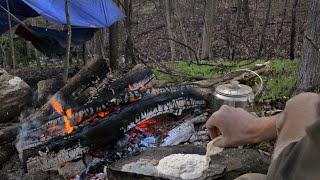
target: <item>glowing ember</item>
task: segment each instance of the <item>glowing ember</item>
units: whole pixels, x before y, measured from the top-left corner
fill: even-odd
[[[142,129],[147,128],[151,126],[156,124],[156,119],[152,118],[147,120],[146,120],[137,124],[138,129],[139,128],[144,128]]]

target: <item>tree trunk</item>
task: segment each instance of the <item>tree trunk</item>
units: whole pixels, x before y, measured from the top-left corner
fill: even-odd
[[[103,59],[107,59],[107,54],[106,50],[107,44],[106,46],[107,38],[107,33],[106,29],[101,29],[99,32],[98,36],[100,41],[100,54]]]
[[[320,75],[319,71],[320,67],[320,57],[319,53],[320,53],[319,47],[320,43],[320,35],[319,37],[320,29],[320,18],[319,14],[320,10],[320,2],[317,0],[309,0],[309,6],[306,30],[302,50],[302,54],[297,85],[295,93],[299,93],[303,91],[320,90]]]
[[[125,59],[127,63],[137,64],[136,63],[136,62],[134,54],[134,45],[132,31],[133,6],[133,0],[124,0],[124,5],[126,16],[125,20],[126,34],[127,36],[125,50]]]
[[[65,83],[67,82],[68,78],[69,61],[70,57],[71,40],[72,36],[71,24],[70,20],[69,9],[69,0],[65,0],[65,10],[67,26],[67,31],[68,33],[67,40],[66,55],[64,63],[64,70],[63,79]]]
[[[14,35],[13,34],[11,21],[11,17],[10,13],[8,13],[7,14],[8,18],[9,34],[9,42],[10,46],[11,60],[11,64],[14,71],[16,68],[16,64],[15,51],[13,37]],[[10,1],[6,0],[7,10],[10,12],[10,9],[9,2]]]
[[[86,44],[85,42],[82,46],[82,56],[83,64],[85,67],[86,63]]]
[[[249,0],[243,0],[242,3],[242,10],[244,18],[243,17],[244,24],[249,25],[251,24],[250,19],[250,13]]]
[[[213,53],[211,49],[211,45],[213,40],[214,30],[214,26],[216,22],[215,16],[216,4],[217,6],[216,0],[206,0],[205,3],[205,8],[204,23],[204,27],[202,47],[202,53],[201,57],[202,59],[208,57],[209,57],[209,61],[213,59]]]
[[[263,49],[264,49],[265,45],[265,37],[267,28],[269,21],[271,9],[271,6],[272,0],[268,0],[267,2],[266,0],[267,6],[267,10],[265,18],[265,20],[262,31],[260,38],[260,41],[258,53],[258,58],[261,57]]]
[[[188,3],[186,0],[175,0],[174,3],[175,10],[174,14],[178,23],[179,30],[178,28],[177,31],[181,33],[183,39],[183,43],[188,46],[190,46],[188,42],[188,39],[186,30],[183,17],[184,16],[183,11],[184,13],[185,8],[183,8],[183,4],[184,5]],[[192,53],[189,48],[185,47],[185,49],[187,56],[189,62],[192,62]]]
[[[294,0],[293,6],[292,9],[292,20],[291,27],[290,44],[290,59],[293,60],[294,60],[295,56],[295,51],[296,35],[296,13],[298,2],[298,0]]]
[[[109,45],[110,51],[109,49],[110,57],[110,68],[113,70],[117,69],[118,67],[119,48],[118,35],[119,37],[118,30],[118,23],[116,23],[112,25],[109,30]]]
[[[171,15],[172,13],[172,3],[170,1],[172,0],[165,0],[165,10],[166,24],[168,36],[171,39],[175,39],[173,33],[173,24]],[[171,60],[174,61],[176,57],[176,51],[175,44],[174,42],[169,40],[170,49],[171,53]]]

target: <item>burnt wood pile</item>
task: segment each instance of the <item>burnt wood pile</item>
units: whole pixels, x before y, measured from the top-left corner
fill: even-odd
[[[25,119],[20,133],[18,137],[18,142],[16,146],[20,156],[28,172],[53,170],[57,167],[67,162],[80,160],[85,155],[96,149],[103,149],[114,144],[124,133],[128,131],[140,122],[158,116],[166,114],[173,114],[179,116],[181,113],[191,109],[202,109],[206,107],[207,103],[202,94],[196,86],[187,85],[179,86],[157,87],[152,87],[152,82],[156,80],[153,72],[149,69],[141,69],[134,72],[130,72],[124,76],[116,80],[112,80],[107,77],[107,61],[102,59],[98,59],[92,61],[81,70],[44,105],[34,113]]]

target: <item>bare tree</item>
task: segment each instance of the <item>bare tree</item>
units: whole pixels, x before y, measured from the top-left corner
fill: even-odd
[[[113,71],[114,70],[118,68],[119,50],[119,36],[118,27],[118,23],[116,23],[112,25],[109,30],[109,43],[110,63],[110,67]]]
[[[296,14],[298,2],[298,0],[294,0],[293,6],[292,9],[292,18],[291,27],[290,44],[290,58],[292,61],[295,57],[295,52],[296,36]]]
[[[250,13],[249,0],[243,0],[242,3],[242,9],[241,9],[243,13],[244,19],[243,17],[244,23],[244,24],[249,25],[251,24],[250,17]]]
[[[134,64],[136,64],[136,62],[134,54],[134,45],[132,31],[133,26],[132,28],[133,10],[133,0],[124,0],[124,7],[126,16],[125,21],[126,37],[125,54],[126,63],[127,62]]]
[[[10,1],[6,0],[6,4],[8,12],[7,14],[8,18],[9,34],[9,42],[10,46],[11,60],[12,66],[15,71],[16,68],[16,64],[15,51],[13,37],[12,23],[11,19],[10,10],[9,2]]]
[[[166,24],[168,36],[171,39],[175,39],[174,36],[173,30],[172,13],[173,9],[171,0],[165,0],[165,10]],[[171,59],[172,61],[175,60],[176,56],[176,52],[175,43],[173,41],[169,41],[171,55]]]
[[[309,0],[309,6],[307,22],[307,26],[304,38],[304,42],[303,42],[301,62],[300,64],[298,81],[297,82],[296,93],[303,91],[320,90],[320,75],[319,71],[320,67],[320,51],[319,47],[320,43],[320,14],[319,16],[320,8],[320,2],[317,0]]]
[[[215,13],[217,4],[216,0],[206,0],[205,2],[205,6],[204,25],[202,37],[202,48],[201,59],[207,58],[208,56],[211,61],[213,58],[213,53],[211,49],[211,45],[214,37],[214,26],[216,22]]]
[[[186,8],[183,8],[183,5],[187,5],[189,3],[185,0],[175,0],[174,2],[175,10],[174,14],[176,19],[178,23],[178,28],[176,28],[176,31],[180,32],[182,34],[183,42],[185,45],[189,46],[187,34],[185,25],[183,17],[184,16],[183,13]],[[186,47],[185,47],[189,62],[190,61],[192,61],[192,53],[189,51],[191,50]]]
[[[67,25],[67,42],[66,51],[66,55],[64,63],[64,70],[63,79],[65,83],[67,82],[68,78],[69,63],[70,57],[71,41],[72,35],[71,24],[69,12],[69,0],[65,0],[65,10]]]
[[[265,41],[266,31],[268,26],[270,15],[271,10],[271,6],[272,0],[267,0],[266,3],[266,9],[267,7],[266,13],[265,20],[262,30],[260,38],[259,47],[258,53],[258,57],[261,57],[263,49],[264,49],[265,45]]]

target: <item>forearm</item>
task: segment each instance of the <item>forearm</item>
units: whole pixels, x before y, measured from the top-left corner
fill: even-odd
[[[258,143],[263,141],[267,141],[275,139],[277,136],[277,128],[276,126],[277,122],[279,119],[280,114],[278,115],[277,115],[269,117],[263,117],[258,120],[253,127],[254,135],[253,139],[254,143]]]

